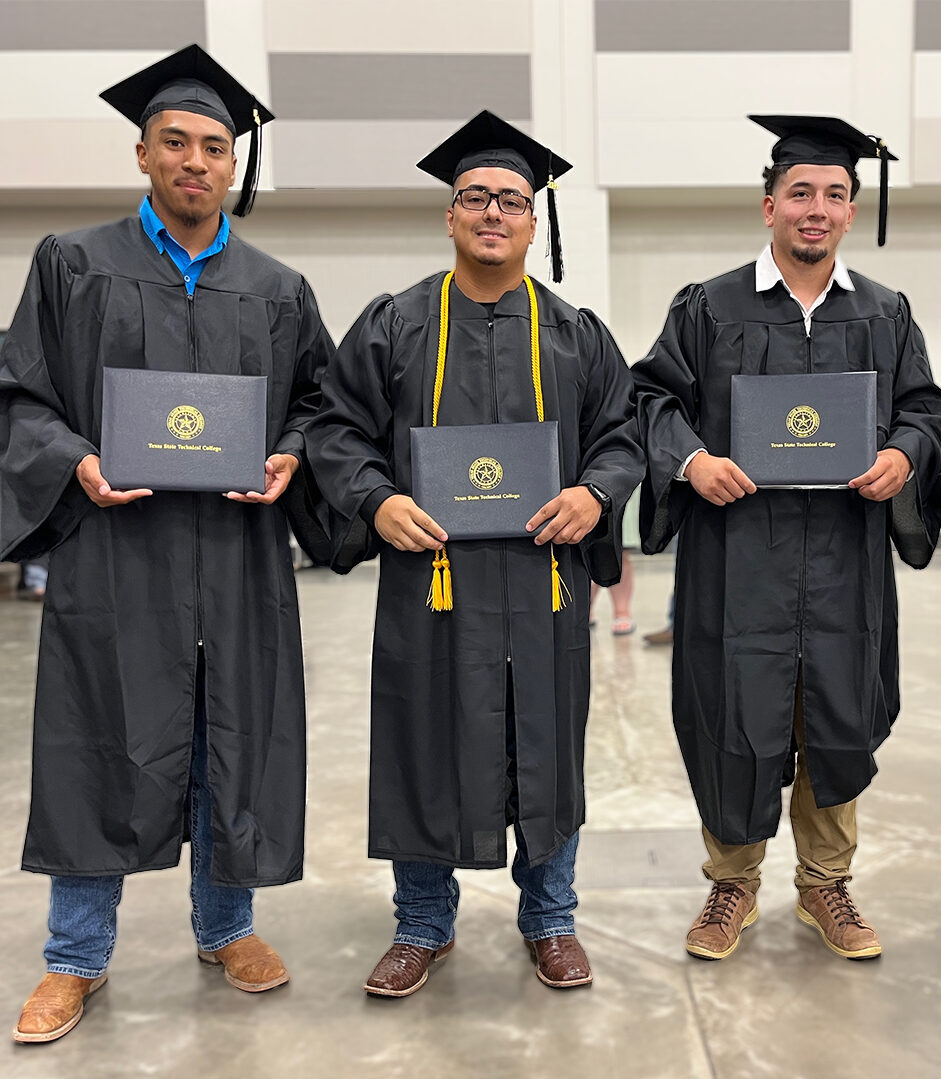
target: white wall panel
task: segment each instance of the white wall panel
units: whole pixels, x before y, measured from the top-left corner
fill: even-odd
[[[5,120],[65,119],[104,119],[115,115],[114,110],[97,96],[102,90],[166,55],[166,50],[135,52],[56,52],[14,51],[0,52],[0,99],[4,102],[2,115]]]
[[[453,132],[455,126],[452,121],[278,121],[277,138],[272,157],[275,184],[279,188],[337,187],[342,188],[440,188],[443,201],[447,191],[441,184],[415,168],[415,163]],[[519,124],[525,131],[529,124]]]
[[[597,55],[597,107],[600,120],[632,118],[663,119],[669,123],[702,118],[730,118],[752,112],[820,113],[842,115],[850,111],[850,57],[845,53],[772,53],[754,54],[732,53],[656,53],[634,54],[601,53]]]
[[[599,121],[599,184],[611,187],[657,187],[741,186],[759,183],[763,166],[770,161],[771,136],[743,117],[734,119],[697,121],[678,119],[668,125],[657,119],[612,119]]]
[[[391,3],[380,0],[266,0],[266,35],[269,51],[356,52],[471,52],[516,53],[529,51],[531,41],[530,4],[516,0],[474,0],[474,20],[467,19],[468,4],[462,0],[411,0],[407,3]],[[579,4],[590,0],[569,0]]]
[[[915,118],[924,118],[941,117],[941,52],[918,52],[913,55],[913,113]]]
[[[113,119],[75,121],[62,119],[37,121],[0,119],[0,143],[5,149],[0,156],[0,188],[122,188],[142,184],[143,179],[136,162],[135,146],[138,136],[135,128],[125,120],[117,117]]]
[[[941,184],[941,117],[920,118],[915,121],[913,142],[915,155],[913,181],[917,184]]]

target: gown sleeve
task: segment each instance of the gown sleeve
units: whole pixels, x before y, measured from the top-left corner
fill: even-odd
[[[586,379],[586,388],[579,419],[580,472],[578,484],[593,483],[611,497],[611,511],[601,518],[595,528],[579,545],[592,580],[605,587],[618,582],[621,570],[621,521],[628,498],[644,476],[644,460],[638,437],[632,376],[611,334],[593,312],[583,309],[579,313],[580,354]]]
[[[294,454],[301,464],[283,497],[284,506],[293,532],[302,548],[316,565],[328,565],[331,557],[331,515],[320,491],[306,452],[308,429],[321,403],[321,385],[323,373],[335,354],[335,346],[321,319],[315,298],[307,281],[303,280],[298,296],[299,318],[298,352],[295,366],[291,400],[284,425],[272,453]]]
[[[62,356],[62,330],[74,277],[52,235],[41,242],[35,254],[25,289],[0,355],[0,559],[24,560],[47,552],[65,540],[93,505],[75,477],[76,466],[87,454],[98,454],[98,448],[68,426],[67,408],[50,378],[50,365],[59,368],[69,359]]]
[[[357,563],[378,553],[379,541],[372,527],[372,518],[381,501],[397,492],[392,471],[392,407],[388,390],[388,368],[392,350],[394,311],[391,297],[386,294],[371,303],[348,332],[324,373],[321,406],[309,431],[307,453],[319,486],[334,512],[332,568],[345,573]]]
[[[675,482],[678,470],[689,455],[704,445],[698,433],[700,417],[699,386],[701,359],[707,354],[714,328],[701,285],[689,285],[674,298],[663,330],[647,356],[632,367],[637,397],[637,412],[641,443],[647,455],[648,468],[641,491],[640,526],[643,552],[650,554],[662,551],[676,532],[688,508],[691,491],[689,483]]]
[[[891,425],[884,447],[903,451],[912,463],[914,475],[891,501],[892,536],[900,557],[915,569],[928,565],[937,543],[941,521],[941,391],[933,379],[922,333],[913,319],[906,296],[900,294],[899,310],[896,319],[896,338],[898,354],[893,387],[893,405]]]

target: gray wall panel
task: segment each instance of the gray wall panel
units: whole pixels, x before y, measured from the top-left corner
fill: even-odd
[[[915,17],[914,46],[916,50],[925,51],[936,51],[941,50],[941,0],[916,0]]]
[[[269,58],[272,109],[280,119],[317,120],[462,120],[481,107],[487,107],[507,119],[522,120],[531,118],[530,56],[514,54],[396,54],[272,53]]]
[[[595,0],[596,49],[600,52],[640,52],[653,51],[676,52],[781,52],[848,51],[850,46],[850,0]]]
[[[175,50],[193,42],[205,45],[206,31],[205,6],[203,0],[0,0],[0,50],[18,51],[49,50]]]

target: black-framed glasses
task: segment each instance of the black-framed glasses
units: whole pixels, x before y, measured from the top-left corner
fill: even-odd
[[[491,202],[495,200],[501,212],[510,215],[522,215],[528,207],[532,209],[533,203],[530,198],[517,191],[507,190],[495,192],[479,186],[472,186],[460,190],[456,193],[452,203],[459,202],[464,209],[474,212],[483,212],[489,207]]]

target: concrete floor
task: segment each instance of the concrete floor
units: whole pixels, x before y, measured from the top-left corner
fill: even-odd
[[[196,962],[186,903],[187,873],[180,869],[129,878],[120,912],[120,935],[107,986],[93,998],[80,1025],[62,1041],[46,1046],[0,1045],[0,1075],[7,1077],[296,1077],[385,1079],[442,1074],[449,1079],[612,1075],[629,1079],[936,1079],[941,1073],[941,935],[936,910],[941,881],[937,798],[941,735],[937,719],[941,562],[920,574],[901,568],[903,712],[895,734],[879,754],[880,774],[860,801],[860,843],[853,889],[862,910],[878,929],[886,952],[880,960],[855,964],[833,956],[794,915],[793,847],[787,827],[768,845],[760,920],[726,963],[704,963],[686,957],[683,936],[705,897],[697,817],[669,722],[669,650],[610,635],[610,606],[602,595],[594,651],[595,686],[587,756],[588,816],[580,853],[578,929],[596,970],[593,988],[561,994],[539,984],[515,930],[515,893],[506,871],[461,872],[462,901],[455,952],[417,996],[400,1001],[367,999],[359,985],[392,938],[391,869],[365,858],[368,655],[376,571],[364,566],[346,580],[315,570],[298,576],[308,660],[310,782],[306,877],[298,884],[257,894],[258,931],[280,949],[294,977],[286,988],[252,997],[227,987],[219,973]],[[7,964],[0,988],[0,1019],[11,1028],[25,997],[40,976],[48,881],[17,869],[27,810],[31,697],[40,609],[28,603],[0,602],[0,814],[0,906]],[[662,626],[673,565],[660,558],[638,559],[634,613],[642,632]]]

